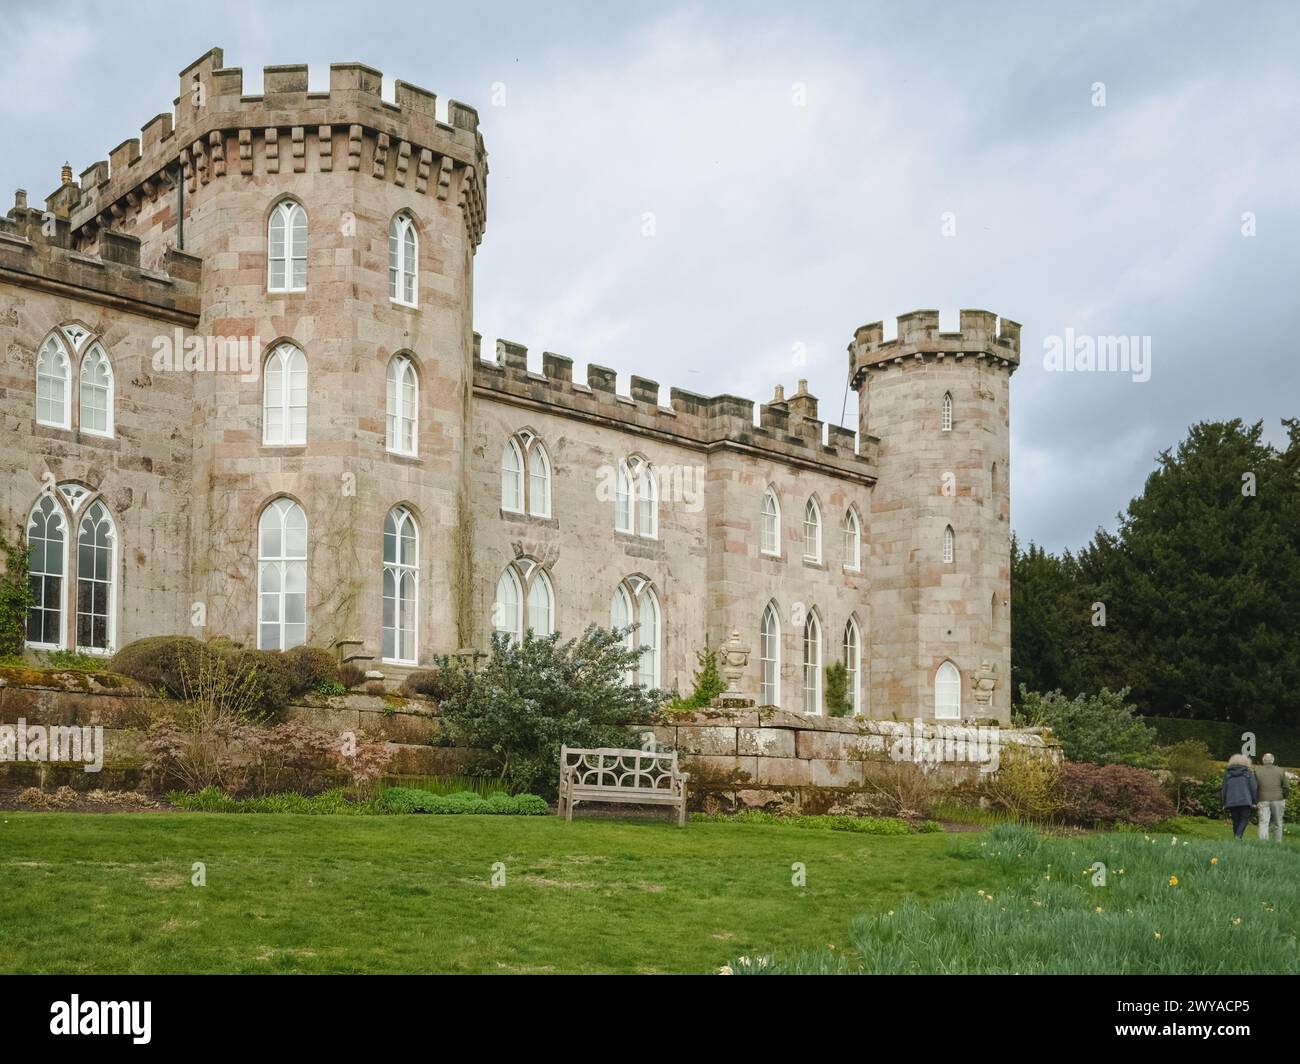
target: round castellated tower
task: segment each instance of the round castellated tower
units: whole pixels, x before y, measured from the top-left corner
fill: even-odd
[[[475,111],[452,101],[445,122],[437,120],[433,95],[398,80],[395,104],[381,100],[381,72],[353,63],[331,65],[328,92],[309,92],[307,66],[266,67],[262,95],[244,95],[241,70],[225,68],[216,48],[182,71],[175,115],[161,114],[112,153],[111,165],[88,170],[72,221],[90,247],[97,226],[138,236],[146,264],[175,244],[202,258],[202,311],[195,337],[221,350],[220,340],[251,341],[253,374],[208,365],[193,372],[193,410],[177,409],[177,446],[194,446],[194,507],[191,516],[192,592],[206,613],[206,629],[255,644],[258,633],[258,524],[270,502],[285,497],[301,505],[308,527],[306,640],[315,646],[358,639],[367,655],[380,658],[384,519],[395,505],[409,509],[419,526],[417,658],[459,642],[458,576],[467,555],[458,530],[468,482],[464,459],[472,369],[472,267],[484,224],[486,162]],[[282,343],[301,351],[306,367],[305,441],[269,442],[262,387],[268,360]],[[306,215],[305,281],[278,285],[267,268],[272,212],[292,200]],[[417,439],[410,455],[388,448],[386,394],[389,362],[404,354],[418,376]],[[418,238],[416,298],[408,305],[390,300],[389,224],[401,213],[410,218]]]
[[[1010,720],[1009,379],[1019,361],[1019,324],[983,311],[962,310],[957,333],[941,333],[938,311],[923,310],[900,316],[896,340],[884,341],[881,322],[859,327],[849,348],[853,385],[859,396],[861,438],[878,441],[878,480],[872,491],[867,568],[871,600],[870,673],[873,705],[898,707],[899,718]]]

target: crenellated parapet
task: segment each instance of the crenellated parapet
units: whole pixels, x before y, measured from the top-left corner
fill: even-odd
[[[758,424],[754,422],[754,401],[729,395],[707,397],[678,388],[670,388],[668,405],[661,403],[659,383],[637,375],[630,376],[629,395],[618,394],[616,371],[594,364],[587,365],[586,383],[573,380],[573,359],[550,352],[543,353],[541,374],[528,370],[526,347],[503,339],[497,342],[495,361],[479,358],[479,336],[475,334],[474,389],[479,395],[567,418],[607,425],[623,432],[707,451],[721,449],[747,451],[793,465],[847,476],[865,484],[875,483],[876,439],[866,436],[859,445],[856,432],[817,419],[816,399],[807,393],[805,381],[788,401],[779,387],[772,401],[759,406]]]
[[[28,207],[25,192],[18,191],[14,208],[0,219],[0,282],[8,281],[28,288],[144,315],[193,328],[199,321],[202,259],[170,247],[163,256],[160,271],[141,266],[141,241],[129,234],[107,231],[100,235],[97,255],[88,255],[75,249],[70,222]]]
[[[382,73],[360,63],[331,64],[329,91],[309,92],[307,65],[265,67],[261,95],[244,95],[242,70],[223,66],[223,50],[215,47],[180,73],[180,91],[172,113],[160,113],[142,127],[140,138],[129,138],[82,172],[80,182],[65,184],[47,199],[47,210],[68,221],[74,233],[90,236],[112,228],[182,180],[190,193],[212,182],[259,174],[353,171],[461,206],[470,240],[477,246],[485,229],[487,155],[474,108],[451,100],[445,123],[436,117],[436,95],[398,80],[393,104],[381,99]]]
[[[959,361],[964,359],[987,360],[1013,371],[1019,365],[1021,324],[986,311],[962,309],[958,332],[940,332],[938,310],[918,310],[897,317],[897,338],[886,341],[883,337],[883,322],[875,322],[858,328],[848,349],[853,387],[859,387],[869,372],[912,361],[951,358]]]

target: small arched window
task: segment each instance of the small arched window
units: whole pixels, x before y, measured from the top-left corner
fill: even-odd
[[[45,649],[62,648],[65,644],[64,606],[67,563],[67,524],[63,510],[52,493],[44,493],[30,512],[26,533],[29,556],[29,583],[32,594],[31,605],[27,617],[26,636],[29,646]]]
[[[627,679],[647,689],[658,689],[660,681],[661,615],[657,595],[647,579],[634,575],[616,586],[611,602],[611,627],[616,630],[627,629],[626,642],[628,649],[640,651],[635,673],[629,673]]]
[[[955,533],[950,525],[945,527],[943,535],[943,559],[944,563],[953,563],[955,559]]]
[[[307,559],[307,522],[302,508],[290,498],[278,498],[265,508],[259,522],[258,575],[258,649],[286,650],[306,642]]]
[[[856,620],[851,616],[845,627],[843,648],[844,660],[848,683],[848,694],[853,714],[860,714],[862,710],[862,685],[861,681],[862,649],[861,634]]]
[[[780,706],[780,676],[781,632],[779,615],[775,604],[769,602],[763,611],[760,634],[760,651],[761,673],[760,703],[767,706]]]
[[[389,245],[390,301],[415,308],[418,304],[418,236],[413,219],[409,214],[403,212],[394,216],[390,224]]]
[[[815,500],[810,498],[806,504],[804,518],[804,560],[815,563],[821,563],[821,519],[820,510]]]
[[[303,207],[295,201],[287,200],[280,203],[272,210],[268,225],[268,290],[274,292],[292,292],[305,291],[307,270],[307,216]]]
[[[412,361],[407,355],[396,355],[390,360],[386,375],[386,446],[389,451],[398,454],[415,456],[418,450],[418,408],[419,386],[417,373]]]
[[[385,661],[403,664],[413,664],[417,662],[419,558],[419,533],[414,517],[404,506],[391,508],[385,519],[383,535],[383,639],[382,656]]]
[[[102,345],[97,342],[91,345],[83,357],[79,378],[79,426],[82,432],[111,437],[114,432],[114,377],[109,359]]]
[[[861,545],[860,524],[856,511],[851,507],[846,510],[843,529],[844,547],[844,568],[853,571],[859,571],[861,567]]]
[[[264,369],[264,405],[263,410],[264,444],[280,446],[305,444],[307,423],[307,365],[304,353],[292,344],[285,343],[276,348],[267,360]]]
[[[953,402],[951,393],[945,393],[942,401],[941,418],[941,425],[942,431],[947,432],[952,430],[953,424]]]
[[[554,598],[550,579],[545,571],[539,568],[532,573],[528,594],[528,627],[535,635],[548,636],[554,632]]]
[[[810,612],[805,621],[803,635],[803,712],[810,714],[819,714],[821,710],[821,657],[822,651],[820,625],[815,612]]]
[[[959,671],[951,661],[944,661],[935,674],[935,719],[961,719],[961,680]]]
[[[656,474],[649,462],[638,456],[634,456],[620,463],[617,473],[615,505],[615,530],[647,538],[657,538],[657,520],[658,494]]]
[[[502,510],[548,519],[551,515],[551,463],[544,444],[531,430],[525,429],[513,435],[507,442],[502,454]]]
[[[760,549],[763,554],[780,555],[780,506],[774,489],[768,488],[764,494],[761,511]]]
[[[39,424],[66,429],[71,429],[71,363],[65,343],[58,335],[52,334],[41,347],[37,357],[36,417]]]
[[[522,450],[516,438],[510,437],[503,450],[501,461],[501,509],[508,512],[522,513],[524,505],[524,486]]]

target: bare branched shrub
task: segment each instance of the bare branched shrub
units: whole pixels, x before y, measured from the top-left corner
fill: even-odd
[[[935,784],[919,766],[910,762],[892,763],[868,766],[864,789],[872,815],[898,817],[906,819],[919,819],[928,815],[935,796]]]
[[[1010,813],[1018,819],[1032,821],[1049,821],[1057,815],[1061,806],[1057,767],[1050,759],[1036,756],[1015,744],[1003,744],[998,771],[987,774],[983,779],[983,795],[994,808]]]

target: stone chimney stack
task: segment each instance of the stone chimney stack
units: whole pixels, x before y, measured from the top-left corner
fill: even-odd
[[[795,394],[789,399],[788,403],[791,413],[809,419],[816,420],[818,413],[818,400],[807,391],[807,379],[801,379],[798,383],[798,388]]]

